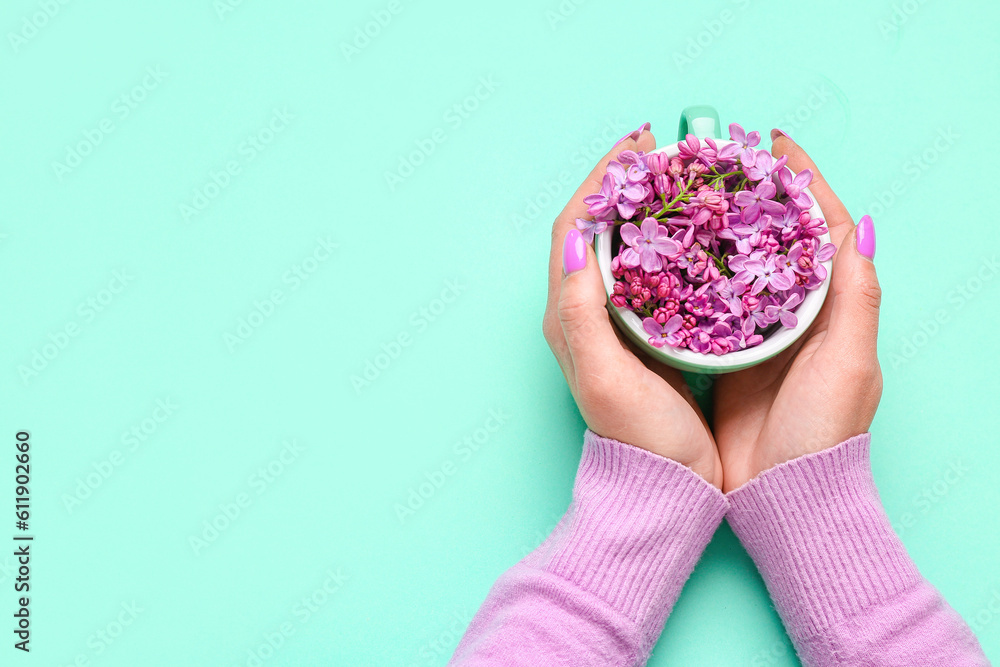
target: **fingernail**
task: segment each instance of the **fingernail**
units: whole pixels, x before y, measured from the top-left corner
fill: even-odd
[[[645,131],[651,129],[651,124],[648,122],[646,122],[637,129],[630,133],[624,136],[619,140],[615,143],[615,147],[627,138],[631,138],[633,141],[638,140],[639,136]]]
[[[563,252],[563,261],[564,271],[567,275],[585,268],[587,257],[587,245],[578,229],[571,229],[565,236]]]
[[[858,252],[870,260],[874,258],[876,246],[875,232],[872,218],[868,215],[864,215],[856,226],[856,245]]]
[[[782,136],[791,141],[791,137],[785,132],[776,128],[771,131],[770,135],[772,142],[777,139],[778,136]]]

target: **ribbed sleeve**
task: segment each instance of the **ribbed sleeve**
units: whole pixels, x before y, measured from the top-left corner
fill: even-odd
[[[542,545],[499,579],[460,643],[451,665],[631,665],[644,663],[695,564],[725,514],[727,503],[721,492],[685,466],[633,446],[586,431],[571,506],[561,522]]]
[[[904,665],[914,667],[925,665],[989,665],[967,625],[922,577],[890,525],[875,487],[869,463],[870,434],[861,434],[825,451],[794,459],[765,472],[729,495],[728,521],[758,567],[804,665]]]

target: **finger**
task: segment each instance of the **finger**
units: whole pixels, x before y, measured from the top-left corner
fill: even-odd
[[[834,267],[831,286],[834,296],[828,335],[823,344],[846,363],[857,362],[863,367],[877,366],[877,337],[881,292],[873,260],[875,247],[874,228],[871,218],[866,215],[842,243],[834,259]]]
[[[557,217],[553,225],[549,269],[549,279],[548,302],[550,307],[556,303],[561,288],[562,276],[562,247],[565,236],[568,231],[576,228],[575,221],[577,217],[589,219],[593,217],[587,214],[587,205],[582,201],[586,196],[599,192],[609,162],[625,150],[648,151],[655,149],[655,140],[649,129],[643,129],[637,141],[628,136],[621,141],[607,154],[603,157],[576,191],[564,209]]]
[[[803,149],[780,130],[772,130],[772,155],[776,158],[784,155],[788,156],[787,167],[797,173],[809,168],[813,175],[809,188],[822,209],[834,243],[839,246],[846,233],[853,227],[853,221],[846,208],[835,194],[815,164]]]
[[[578,230],[570,228],[565,237],[562,263],[565,269],[565,274],[561,281],[557,312],[576,378],[604,377],[607,382],[612,379],[609,375],[624,351],[615,332],[606,307],[607,296],[593,249],[582,237]]]

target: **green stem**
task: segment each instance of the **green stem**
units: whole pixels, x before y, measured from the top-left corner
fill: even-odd
[[[659,218],[669,212],[670,212],[672,206],[682,199],[686,193],[688,187],[690,187],[692,181],[684,184],[679,193],[671,202],[667,203],[665,195],[662,192],[660,196],[664,204],[662,211],[655,216]]]

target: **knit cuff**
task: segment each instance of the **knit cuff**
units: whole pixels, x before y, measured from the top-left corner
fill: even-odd
[[[769,470],[727,495],[730,507],[727,519],[759,569],[777,609],[796,645],[873,605],[878,604],[914,585],[921,577],[892,528],[875,487],[869,460],[870,433],[863,433],[827,450],[797,458]]]
[[[726,496],[692,470],[672,460],[610,438],[601,437],[588,429],[569,511],[551,537],[525,563],[557,575],[596,596],[640,626],[652,646],[684,584],[727,511]]]

